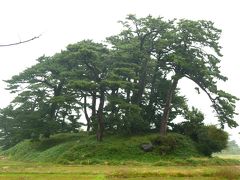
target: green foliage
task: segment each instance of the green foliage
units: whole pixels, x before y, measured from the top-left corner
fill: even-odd
[[[175,134],[169,134],[169,137],[176,139],[176,149],[170,153],[162,155],[155,151],[146,153],[140,149],[140,144],[149,142],[160,137],[156,134],[132,136],[107,136],[103,142],[96,142],[95,137],[91,135],[90,136],[85,133],[79,134],[73,133],[71,134],[58,134],[53,136],[48,139],[41,139],[37,142],[32,142],[28,140],[22,142],[2,153],[7,156],[11,157],[12,159],[19,160],[39,162],[53,162],[67,164],[104,164],[104,163],[111,164],[119,164],[131,162],[151,163],[163,160],[167,160],[173,157],[179,158],[188,157],[199,156],[193,142],[189,138]]]
[[[211,153],[219,152],[225,148],[227,147],[228,136],[227,132],[226,132],[221,129],[219,129],[214,126],[206,126],[201,128],[200,128],[197,133],[197,146],[200,152],[201,152],[205,155],[210,156],[213,154]]]
[[[219,152],[226,148],[228,138],[228,134],[223,130],[218,128],[217,127],[212,125],[210,126],[205,126],[203,123],[204,117],[202,113],[193,107],[191,111],[188,110],[186,114],[185,113],[185,118],[189,121],[185,121],[175,125],[172,131],[189,136],[192,140],[196,142],[198,150],[205,155],[210,156],[215,152]]]
[[[52,162],[56,161],[56,158],[58,158],[59,154],[63,153],[75,143],[81,136],[85,136],[80,134],[75,134],[71,133],[73,134],[58,134],[50,138],[43,138],[38,141],[34,141],[26,140],[9,149],[5,151],[3,151],[3,155],[4,154],[12,158],[12,159],[25,161],[46,162]]]
[[[171,131],[178,133],[189,136],[189,137],[195,141],[197,141],[197,138],[198,130],[204,126],[203,122],[204,118],[204,115],[197,109],[193,107],[191,111],[187,109],[185,113],[184,118],[188,121],[184,121],[180,123],[173,125],[173,130]]]
[[[185,157],[198,156],[197,150],[193,141],[188,137],[179,134],[171,133],[170,133],[165,136],[158,136],[151,139],[152,144],[153,142],[154,147],[154,151],[161,155],[169,155],[173,157],[181,157],[181,158]]]
[[[160,154],[164,155],[168,153],[169,154],[177,148],[177,141],[175,137],[171,135],[168,135],[164,136],[160,136],[156,139],[155,139],[151,142],[156,146],[158,147],[154,149]]]
[[[218,88],[216,83],[220,80],[225,82],[227,78],[220,73],[221,48],[219,42],[221,30],[217,29],[211,21],[199,20],[166,20],[161,17],[148,16],[144,18],[139,18],[134,15],[128,15],[125,20],[120,22],[124,29],[118,34],[107,38],[106,44],[97,43],[91,40],[84,40],[67,46],[64,50],[49,57],[43,56],[38,59],[36,64],[6,81],[8,90],[16,96],[9,106],[0,111],[0,136],[1,146],[8,148],[25,139],[39,140],[41,136],[48,138],[52,135],[65,132],[78,132],[83,125],[92,133],[96,133],[98,141],[102,141],[104,133],[132,135],[160,131],[164,135],[169,126],[176,132],[189,136],[199,144],[199,148],[205,154],[209,155],[220,150],[224,147],[224,136],[220,135],[221,139],[216,139],[214,128],[204,127],[203,122],[203,114],[196,109],[189,110],[187,106],[187,99],[180,95],[177,85],[181,78],[186,78],[194,82],[197,86],[198,94],[200,89],[208,96],[219,120],[221,126],[237,127],[238,123],[234,120],[235,110],[235,104],[238,98]],[[181,137],[170,135],[159,139],[158,153],[166,154],[178,151]],[[182,115],[187,121],[177,125],[171,123],[178,115]],[[89,150],[90,153],[94,148],[100,151],[95,143]],[[80,122],[80,117],[85,117],[86,122]],[[208,139],[204,145],[204,138]],[[82,145],[76,148],[83,149]],[[93,152],[100,156],[99,152]],[[118,150],[114,146],[113,150]]]

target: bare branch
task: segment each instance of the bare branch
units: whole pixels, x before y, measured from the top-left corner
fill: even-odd
[[[40,35],[33,37],[33,38],[22,41],[20,41],[16,43],[4,44],[0,44],[0,47],[5,47],[17,45],[29,42],[38,38],[42,35],[40,33]]]

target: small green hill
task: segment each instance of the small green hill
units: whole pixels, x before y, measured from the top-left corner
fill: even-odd
[[[178,159],[188,159],[188,160],[194,157],[200,157],[200,155],[195,147],[194,142],[189,138],[179,134],[169,133],[166,139],[167,144],[162,143],[162,145],[154,147],[153,151],[149,152],[145,152],[140,148],[140,144],[153,142],[158,140],[159,136],[155,134],[132,136],[106,136],[103,142],[97,142],[95,136],[83,132],[79,133],[58,134],[46,139],[42,139],[36,142],[31,142],[30,140],[26,140],[7,150],[2,152],[2,154],[9,157],[14,160],[38,162],[45,162],[69,164],[104,164],[149,163],[159,165],[165,165],[170,163],[184,164],[184,161]]]

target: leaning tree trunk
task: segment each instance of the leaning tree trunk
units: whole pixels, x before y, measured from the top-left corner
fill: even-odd
[[[167,129],[167,125],[169,117],[169,114],[171,110],[171,104],[175,89],[176,89],[178,82],[180,78],[179,77],[175,75],[173,78],[173,81],[170,87],[167,95],[166,102],[162,118],[160,124],[160,135],[166,135]]]
[[[102,88],[100,88],[100,99],[97,115],[98,124],[97,131],[97,141],[102,141],[103,137],[104,125],[103,113],[104,103],[104,89]]]

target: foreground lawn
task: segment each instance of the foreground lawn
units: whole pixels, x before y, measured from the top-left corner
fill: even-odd
[[[0,179],[7,180],[52,180],[56,179],[60,180],[69,179],[73,180],[77,179],[90,180],[106,180],[104,179],[121,180],[126,179],[135,180],[148,179],[146,180],[169,179],[240,179],[240,166],[163,166],[141,165],[115,165],[117,166],[109,165],[63,165],[36,163],[27,163],[21,162],[11,161],[4,159],[0,159]]]

